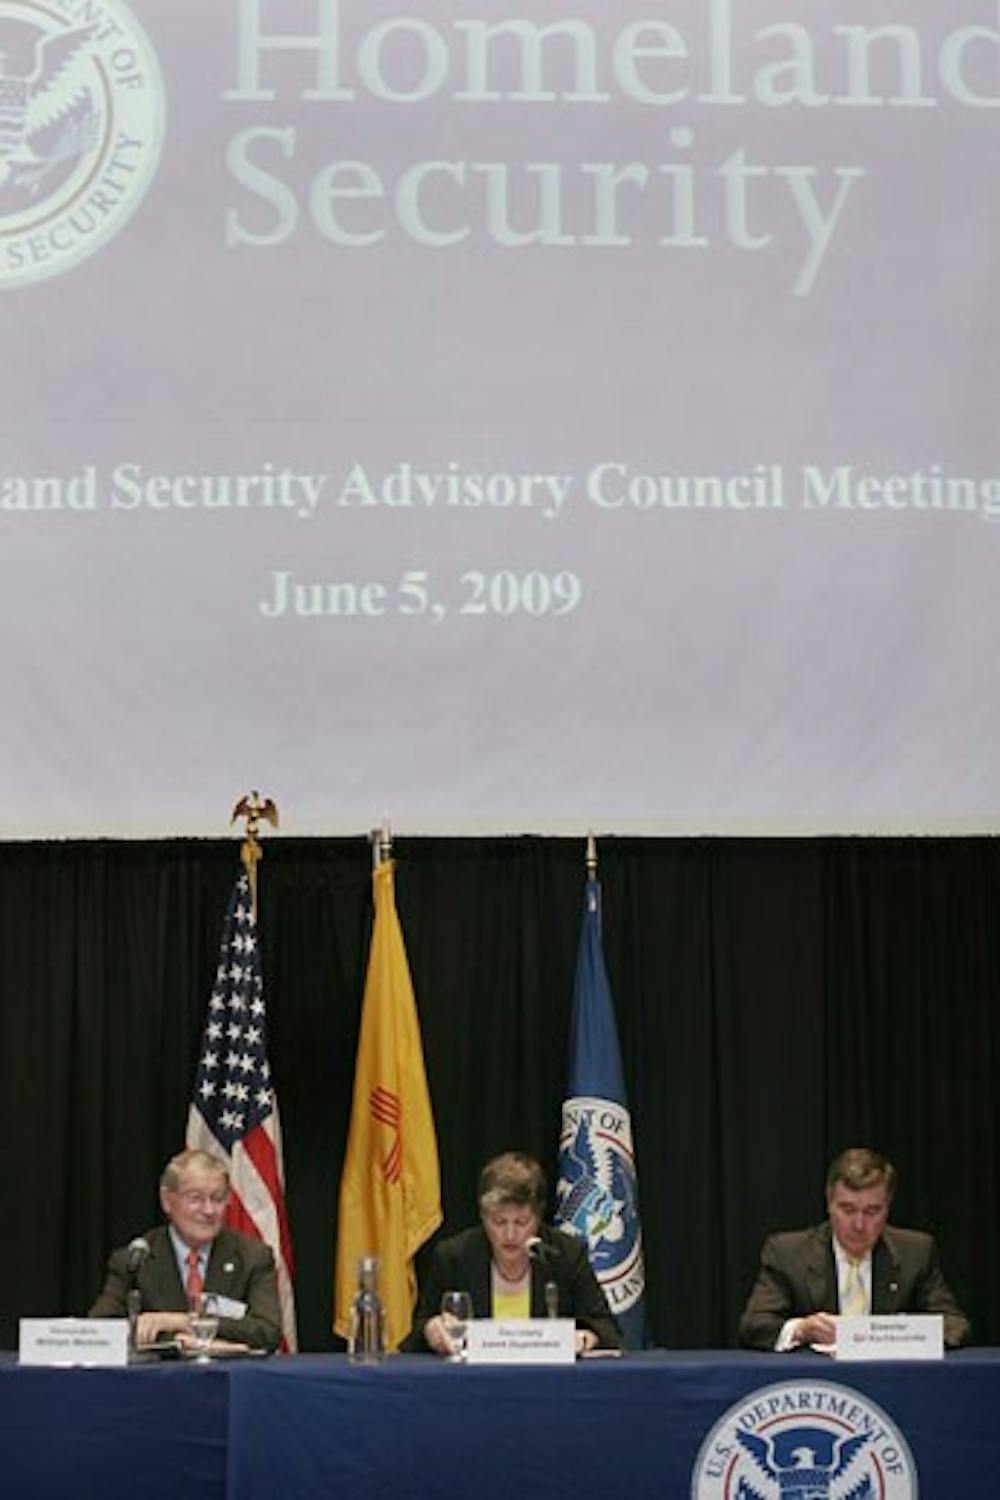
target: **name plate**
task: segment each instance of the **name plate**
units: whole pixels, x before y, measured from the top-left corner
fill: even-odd
[[[74,1318],[22,1318],[19,1322],[19,1362],[24,1365],[49,1366],[125,1366],[128,1362],[128,1324],[125,1318],[92,1319]]]
[[[895,1314],[853,1317],[843,1316],[837,1317],[837,1333],[833,1351],[834,1359],[855,1360],[918,1360],[941,1359],[944,1353],[943,1318],[940,1314]]]
[[[575,1338],[576,1330],[574,1319],[478,1319],[470,1321],[467,1328],[466,1359],[469,1364],[572,1364],[576,1358]]]

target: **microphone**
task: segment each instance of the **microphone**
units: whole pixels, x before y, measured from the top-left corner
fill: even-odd
[[[558,1284],[552,1276],[552,1267],[558,1255],[554,1247],[547,1243],[539,1236],[532,1236],[525,1242],[530,1260],[543,1268],[547,1267],[549,1272],[544,1285],[544,1298],[547,1318],[553,1319],[558,1316]]]
[[[130,1357],[135,1358],[137,1351],[137,1321],[142,1308],[142,1295],[137,1284],[138,1272],[150,1253],[149,1243],[144,1237],[140,1236],[133,1239],[128,1245],[126,1264],[128,1288],[127,1295],[128,1348]]]
[[[134,1278],[140,1268],[150,1253],[150,1247],[148,1242],[144,1237],[140,1236],[133,1239],[127,1247],[127,1271],[130,1278]]]

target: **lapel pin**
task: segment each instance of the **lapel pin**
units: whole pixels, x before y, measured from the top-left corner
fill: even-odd
[[[222,1267],[224,1273],[231,1273],[235,1270],[234,1262],[228,1261]]]

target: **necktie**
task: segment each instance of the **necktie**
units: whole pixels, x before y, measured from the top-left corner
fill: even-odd
[[[860,1269],[861,1262],[852,1258],[848,1258],[847,1273],[841,1303],[841,1314],[848,1316],[863,1316],[868,1314],[868,1299]]]
[[[189,1301],[202,1294],[204,1290],[204,1282],[201,1272],[198,1251],[190,1249],[187,1255],[187,1263],[188,1267],[186,1279],[186,1290]]]

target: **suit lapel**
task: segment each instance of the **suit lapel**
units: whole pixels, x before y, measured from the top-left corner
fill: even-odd
[[[232,1279],[236,1266],[236,1255],[230,1237],[223,1229],[216,1238],[211,1248],[207,1265],[205,1283],[207,1290],[225,1295],[229,1293],[233,1283]]]
[[[547,1271],[539,1261],[535,1260],[530,1263],[530,1313],[533,1318],[546,1317],[545,1295],[544,1290],[546,1280],[555,1281],[554,1271]]]
[[[468,1280],[468,1287],[476,1316],[490,1318],[492,1314],[491,1259],[488,1241],[484,1232],[479,1230],[472,1239],[466,1261],[466,1272]]]
[[[824,1225],[814,1230],[809,1238],[804,1271],[811,1310],[837,1312],[839,1300],[830,1226]]]
[[[166,1227],[161,1227],[150,1235],[150,1255],[140,1276],[144,1287],[144,1300],[149,1306],[170,1311],[186,1310],[187,1303],[186,1293],[180,1275],[172,1242]]]
[[[886,1314],[897,1312],[900,1296],[900,1263],[890,1234],[885,1231],[874,1250],[872,1258],[872,1312]]]

